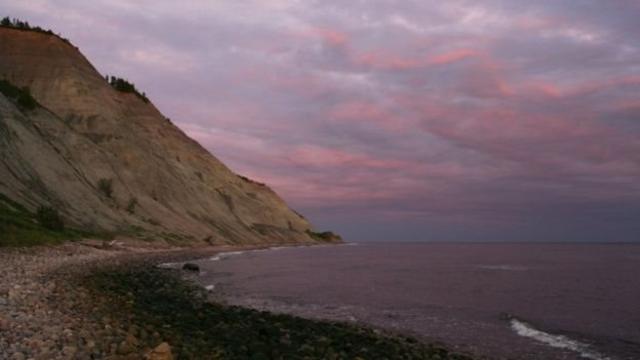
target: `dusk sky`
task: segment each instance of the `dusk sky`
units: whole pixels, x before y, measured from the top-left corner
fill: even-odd
[[[320,230],[335,230],[348,240],[515,241],[640,241],[640,0],[528,0],[407,0],[403,1],[331,0],[126,1],[114,0],[0,0],[3,13],[55,31],[70,39],[102,73],[129,78],[172,121],[237,172],[270,185]]]

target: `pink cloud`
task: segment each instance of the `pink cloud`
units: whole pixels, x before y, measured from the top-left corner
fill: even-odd
[[[415,57],[403,56],[382,50],[369,51],[354,55],[352,60],[356,65],[365,66],[376,69],[393,70],[407,70],[431,66],[449,65],[473,57],[481,57],[482,54],[472,49],[458,49],[432,56],[413,56]]]
[[[478,56],[478,54],[475,50],[469,49],[458,49],[445,53],[433,56],[427,61],[431,65],[446,65],[460,61],[472,57]]]
[[[404,57],[382,51],[370,51],[353,56],[353,61],[356,65],[370,67],[370,68],[388,70],[405,70],[417,68],[424,66],[428,63],[425,58],[416,58]]]
[[[346,150],[334,149],[308,145],[304,146],[300,146],[294,150],[289,158],[292,162],[303,165],[320,168],[327,167],[342,167],[346,166],[353,167],[362,167],[386,169],[395,169],[400,168],[408,164],[408,162],[399,160],[387,160],[369,156],[365,154],[345,151]]]
[[[552,80],[541,80],[537,79],[531,80],[524,80],[517,84],[518,92],[522,95],[535,96],[540,95],[553,98],[578,98],[608,91],[620,89],[624,87],[640,87],[640,77],[634,76],[625,76],[600,80],[592,80],[563,84],[550,82]],[[624,107],[623,103],[633,103],[635,100],[623,99],[619,105]]]
[[[393,113],[394,110],[386,109],[377,104],[365,101],[352,101],[338,104],[329,110],[328,118],[343,122],[361,122],[374,124],[389,131],[396,132],[402,132],[407,130],[409,119],[405,116],[400,116]]]
[[[303,37],[319,39],[328,44],[332,46],[337,47],[345,46],[349,39],[347,34],[338,30],[325,27],[313,27],[297,33],[296,34]]]
[[[518,91],[524,94],[530,94],[535,95],[540,94],[546,97],[558,98],[563,95],[564,91],[561,87],[556,84],[546,81],[537,81],[533,80],[520,85]]]
[[[578,176],[602,174],[627,176],[629,172],[638,174],[640,170],[633,160],[635,154],[640,153],[640,145],[634,142],[632,135],[626,135],[618,130],[587,118],[575,117],[565,114],[531,114],[512,109],[453,109],[439,111],[441,117],[428,119],[423,122],[424,129],[441,138],[446,139],[462,147],[473,149],[489,156],[497,162],[504,160],[520,164],[529,176],[536,173],[552,176],[561,174],[569,180]]]
[[[252,66],[237,70],[233,77],[236,82],[240,85],[251,83],[261,86],[288,92],[313,98],[321,95],[331,90],[330,86],[319,76],[313,73],[305,72],[283,71],[273,71],[273,69],[263,68]]]
[[[545,16],[535,16],[525,15],[517,18],[515,22],[516,26],[525,31],[540,31],[557,28],[567,21],[557,18],[559,17]]]
[[[618,76],[620,77],[608,78],[603,80],[582,82],[572,86],[569,91],[572,96],[582,96],[590,94],[628,86],[633,87],[640,87],[640,76]]]

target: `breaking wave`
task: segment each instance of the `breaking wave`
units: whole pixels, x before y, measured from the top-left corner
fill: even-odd
[[[614,360],[593,350],[592,350],[590,345],[586,344],[563,335],[557,335],[544,332],[535,328],[529,324],[516,319],[511,319],[510,323],[513,330],[520,336],[527,337],[546,344],[552,347],[570,350],[579,353],[580,356],[586,359],[599,360]]]
[[[232,252],[228,252],[220,253],[208,259],[210,261],[218,261],[232,256],[239,255],[245,253],[245,251],[230,251]]]

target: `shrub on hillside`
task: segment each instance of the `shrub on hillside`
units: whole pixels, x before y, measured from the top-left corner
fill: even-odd
[[[18,105],[19,106],[25,109],[32,110],[36,108],[37,104],[36,100],[33,98],[28,87],[22,87],[21,92],[17,98],[16,101]]]
[[[22,109],[32,110],[36,108],[37,104],[36,100],[32,96],[28,87],[19,88],[7,80],[0,80],[0,91],[4,96],[13,101]]]
[[[64,223],[57,210],[51,207],[46,206],[42,206],[38,208],[36,214],[36,218],[39,224],[43,227],[50,230],[55,231],[64,231]]]
[[[150,102],[145,93],[140,92],[136,89],[135,85],[131,83],[125,79],[113,76],[106,75],[105,78],[110,85],[116,90],[122,92],[129,93],[133,93],[141,99],[146,103]]]
[[[342,237],[330,231],[320,232],[315,232],[311,230],[307,229],[306,232],[309,236],[318,241],[332,242],[337,241],[342,241]]]
[[[103,178],[98,181],[98,188],[107,198],[111,198],[113,194],[113,183],[112,179],[109,179]]]
[[[132,199],[131,197],[127,205],[126,210],[128,213],[133,214],[135,213],[135,209],[138,204],[137,198],[133,197]]]
[[[70,43],[68,39],[64,38],[59,35],[55,34],[52,30],[48,29],[46,30],[38,26],[31,26],[27,21],[23,21],[16,18],[12,19],[8,16],[1,19],[0,22],[0,27],[16,29],[20,30],[36,32],[45,34],[49,35],[53,35],[68,43]]]
[[[245,176],[239,175],[237,175],[239,178],[246,182],[257,185],[262,186],[266,186],[266,184],[259,182],[256,181],[249,178]]]

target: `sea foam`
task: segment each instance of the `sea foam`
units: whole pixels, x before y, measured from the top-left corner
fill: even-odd
[[[537,329],[525,322],[515,319],[511,319],[510,323],[513,330],[520,336],[527,337],[546,344],[552,347],[570,350],[579,353],[582,358],[596,360],[614,360],[610,358],[592,350],[590,345],[586,344],[563,335],[558,335],[547,333]]]

